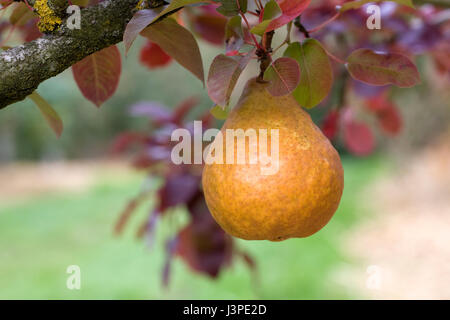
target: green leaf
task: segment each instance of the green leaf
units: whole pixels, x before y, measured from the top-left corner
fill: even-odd
[[[155,22],[162,17],[173,13],[186,6],[190,5],[203,3],[204,4],[208,3],[210,1],[204,0],[172,0],[170,4],[153,19],[152,23]]]
[[[63,124],[61,119],[57,112],[53,109],[51,105],[45,100],[35,91],[30,95],[28,96],[37,106],[47,122],[52,129],[55,133],[58,138],[61,136],[63,129]]]
[[[307,39],[302,43],[296,42],[291,44],[285,51],[284,56],[290,57],[296,60],[299,64],[301,72],[301,78],[298,87],[294,90],[293,95],[294,97],[301,106],[308,108],[313,108],[323,100],[329,93],[331,89],[333,81],[333,76],[332,67],[328,56],[326,52],[323,48],[320,42],[314,39]]]
[[[358,1],[353,1],[345,3],[342,5],[340,11],[343,12],[354,9],[357,9],[368,3],[379,2],[386,1],[384,0],[356,0]],[[415,8],[413,3],[412,0],[389,0],[389,1],[398,3],[398,4],[407,6],[413,8]]]
[[[226,120],[230,111],[229,107],[224,107],[217,105],[210,110],[210,112],[214,117],[215,118],[219,120]]]
[[[237,1],[235,0],[214,0],[214,2],[220,3],[223,5],[217,9],[217,11],[225,16],[231,17],[234,16],[239,15],[240,12],[245,13],[247,10],[247,0],[239,0],[239,6]]]
[[[264,11],[263,20],[262,22],[251,29],[251,32],[258,35],[262,36],[266,31],[268,27],[272,20],[282,14],[282,10],[278,4],[275,0],[270,0],[265,6]]]

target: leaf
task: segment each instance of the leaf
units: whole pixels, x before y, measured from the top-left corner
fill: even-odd
[[[372,153],[375,146],[375,142],[374,137],[371,130],[366,124],[356,121],[353,117],[352,111],[348,109],[344,111],[343,134],[344,141],[347,148],[350,152],[356,155],[361,156],[366,156]]]
[[[229,55],[234,55],[238,53],[244,43],[244,35],[242,25],[242,18],[239,16],[235,16],[228,20],[225,30],[226,54]]]
[[[222,108],[224,107],[217,105],[210,110],[210,112],[214,117],[215,118],[219,120],[225,120],[228,116],[230,109],[229,111],[229,107]]]
[[[248,1],[246,0],[239,0],[239,2],[235,0],[214,0],[214,2],[221,3],[222,5],[216,10],[223,15],[228,17],[232,17],[238,15],[239,15],[240,12],[244,13],[247,11]]]
[[[224,17],[216,13],[217,14],[204,14],[193,17],[192,22],[193,30],[201,36],[201,38],[212,44],[217,45],[223,45],[225,38],[225,30],[227,23],[227,19]]]
[[[402,119],[395,104],[390,100],[388,94],[382,94],[367,100],[367,108],[375,114],[380,125],[382,130],[387,134],[393,136],[399,134],[403,126]]]
[[[25,3],[21,2],[15,6],[13,11],[10,16],[9,20],[12,25],[18,26],[22,26],[26,24],[27,22],[36,17],[36,15],[29,9]]]
[[[184,67],[190,71],[204,83],[204,72],[202,59],[197,42],[190,31],[181,26],[174,19],[165,19],[149,26],[141,32],[141,35],[156,43],[168,54]]]
[[[308,108],[314,107],[326,98],[332,88],[333,80],[333,73],[331,64],[327,54],[320,43],[320,42],[314,39],[307,39],[302,43],[297,42],[290,44],[283,55],[294,59],[299,63],[301,75],[300,83],[293,93],[294,97],[301,106]]]
[[[258,35],[262,36],[266,31],[266,30],[273,19],[278,16],[282,13],[281,9],[278,4],[275,0],[269,0],[271,1],[267,2],[264,8],[263,20],[262,22],[251,29],[251,32]]]
[[[369,49],[359,49],[354,51],[353,51],[347,59],[347,68],[352,77],[360,81],[370,84],[380,86],[390,84],[394,84],[400,87],[411,87],[419,83],[420,83],[420,76],[416,67],[409,59],[409,58],[401,54],[393,53],[381,53],[375,52]]]
[[[401,131],[403,124],[402,119],[399,113],[397,108],[392,103],[386,108],[377,113],[378,120],[383,131],[389,135],[394,136],[398,135]]]
[[[276,60],[267,70],[264,76],[264,80],[270,81],[270,85],[266,89],[274,96],[282,96],[286,95],[290,93],[298,86],[300,79],[300,71],[299,66],[297,61],[291,58],[283,57]]]
[[[345,3],[342,5],[340,11],[343,12],[354,9],[357,9],[368,3],[381,2],[387,0],[359,0],[357,1],[353,1]],[[413,5],[412,0],[390,0],[391,2],[395,2],[401,5],[404,5],[409,7],[414,8],[414,3]]]
[[[186,6],[190,5],[203,3],[205,4],[209,2],[208,0],[179,0],[172,0],[170,4],[167,6],[163,7],[163,10],[153,19],[152,23],[156,22],[161,18],[166,15],[169,15]]]
[[[311,0],[278,0],[278,4],[282,12],[281,16],[271,21],[271,22],[266,30],[266,32],[272,31],[281,27],[287,24],[299,16],[310,4]]]
[[[111,97],[117,89],[119,83],[121,72],[121,58],[119,50],[116,46],[111,46],[95,53],[89,56],[72,66],[72,69],[75,80],[83,95],[98,107]]]
[[[141,49],[139,59],[142,64],[146,66],[150,69],[154,69],[164,67],[170,64],[172,58],[160,48],[157,44],[150,41],[147,41],[146,45]]]
[[[130,48],[133,43],[141,31],[145,29],[158,15],[165,8],[163,7],[159,9],[147,9],[138,11],[132,18],[127,25],[123,35],[123,39],[125,46],[125,55],[127,55]]]
[[[221,106],[227,106],[229,103],[230,97],[239,77],[249,62],[253,54],[254,53],[250,53],[245,56],[237,58],[228,57],[222,54],[218,55],[213,61],[210,68],[207,83],[208,94],[213,102]]]
[[[340,115],[338,111],[337,110],[333,110],[328,113],[323,122],[322,127],[322,131],[325,136],[329,139],[331,140],[335,138],[338,132],[339,126],[339,119]]]
[[[37,106],[47,122],[52,129],[55,133],[58,138],[61,136],[63,129],[63,123],[59,115],[45,99],[43,99],[36,91],[28,96]]]

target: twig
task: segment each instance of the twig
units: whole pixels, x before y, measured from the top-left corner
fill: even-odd
[[[328,20],[322,23],[314,28],[307,31],[309,34],[320,30],[324,27],[330,23],[334,21],[340,16],[341,12],[339,10],[335,15]]]

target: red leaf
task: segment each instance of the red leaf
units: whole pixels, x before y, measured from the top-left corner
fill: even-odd
[[[393,136],[398,134],[401,130],[403,125],[401,117],[394,103],[390,101],[388,96],[385,94],[383,94],[368,100],[367,103],[367,107],[376,115],[380,125],[384,132],[388,134]]]
[[[402,120],[398,111],[396,107],[392,104],[386,108],[381,111],[377,114],[381,127],[387,134],[393,135],[397,135],[401,130],[403,125]]]
[[[145,46],[141,49],[140,56],[140,62],[144,65],[148,67],[149,69],[153,69],[163,67],[168,65],[173,60],[170,56],[161,49],[161,47],[154,43],[148,41]]]
[[[325,118],[323,122],[322,129],[322,131],[327,138],[331,140],[336,137],[338,131],[339,113],[337,110],[331,110]]]
[[[197,43],[191,32],[178,24],[175,20],[168,18],[151,25],[140,33],[151,41],[158,44],[162,49],[184,67],[190,71],[204,83],[204,73],[203,64],[200,51]]]
[[[353,78],[366,83],[380,86],[390,84],[394,84],[400,87],[412,87],[420,82],[420,76],[416,67],[409,59],[409,58],[401,54],[393,53],[378,53],[368,49],[358,49],[351,53],[347,60],[347,68]]]
[[[344,117],[345,121],[344,122],[343,135],[344,133],[344,141],[348,150],[352,153],[358,156],[366,156],[372,153],[374,149],[375,145],[374,137],[371,130],[366,124],[356,121],[351,114],[348,112]]]
[[[278,4],[282,11],[282,15],[279,17],[271,21],[271,22],[266,30],[266,32],[272,31],[285,25],[300,15],[310,4],[311,0],[277,0]]]
[[[27,22],[24,26],[19,27],[19,30],[23,33],[25,42],[29,42],[39,38],[43,35],[42,34],[39,30],[37,26],[37,22],[38,20],[37,18]]]
[[[95,53],[89,56],[72,66],[72,69],[75,80],[83,95],[98,107],[111,97],[117,89],[119,83],[121,72],[121,58],[119,50],[116,46],[111,46]]]
[[[276,60],[267,70],[264,78],[271,82],[267,89],[273,96],[283,96],[288,94],[292,92],[298,85],[300,81],[300,70],[299,65],[297,61],[291,58],[283,57]]]
[[[222,45],[225,40],[225,28],[227,23],[227,19],[221,15],[211,14],[202,14],[204,15],[195,16],[192,21],[194,31],[200,35],[202,39],[203,39],[214,45]]]
[[[388,98],[386,93],[383,93],[376,96],[367,100],[366,102],[367,106],[368,109],[373,112],[376,113],[386,108],[390,102]]]
[[[207,83],[208,93],[212,101],[222,107],[224,107],[228,105],[232,92],[242,72],[249,62],[253,54],[254,53],[250,53],[246,56],[237,58],[228,57],[222,54],[217,56],[213,61],[209,73]]]
[[[232,258],[232,245],[231,240],[213,219],[206,205],[203,195],[200,194],[188,203],[188,209],[192,217],[192,221],[184,228],[179,232],[178,237],[179,241],[176,250],[177,255],[183,259],[193,271],[208,275],[213,278],[217,277],[221,269],[229,264]]]

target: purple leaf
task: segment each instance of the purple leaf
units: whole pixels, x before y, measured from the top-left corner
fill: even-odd
[[[352,77],[360,81],[370,84],[380,86],[390,84],[394,84],[400,87],[412,87],[420,82],[420,76],[416,67],[409,59],[409,58],[401,54],[393,53],[387,53],[375,52],[369,49],[358,49],[351,53],[347,60],[347,68]]]
[[[243,57],[228,57],[222,54],[217,56],[213,61],[210,69],[207,82],[208,93],[212,101],[220,106],[224,107],[228,105],[233,90],[242,72],[249,62],[253,54],[252,52]]]

